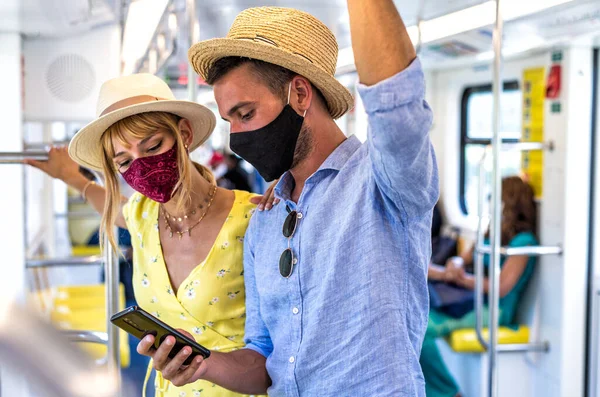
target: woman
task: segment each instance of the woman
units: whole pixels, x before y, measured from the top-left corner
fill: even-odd
[[[457,319],[432,309],[429,316],[429,321],[422,349],[420,360],[426,383],[426,393],[428,397],[453,397],[458,395],[459,388],[444,363],[435,342],[436,338],[445,336],[457,329],[475,327],[475,315],[472,311]],[[536,222],[536,209],[532,187],[517,177],[507,177],[502,180],[502,204],[501,245],[512,247],[519,247],[537,245],[535,234]],[[512,324],[519,299],[534,270],[535,258],[526,256],[512,256],[501,258],[499,320],[500,325]],[[451,258],[444,267],[430,265],[428,278],[453,283],[468,289],[475,290],[475,280],[473,275],[465,273],[463,264],[471,264],[473,260],[473,249],[457,257]],[[489,284],[486,277],[483,284],[484,292],[488,292]],[[489,255],[484,255],[484,266],[489,266]],[[486,237],[486,245],[490,241]],[[488,319],[485,313],[483,319]]]
[[[117,226],[128,229],[132,237],[134,270],[133,279],[136,300],[140,306],[168,324],[192,334],[197,341],[211,350],[230,351],[244,347],[245,302],[242,255],[244,234],[256,204],[250,203],[251,193],[217,188],[213,177],[208,169],[191,161],[189,154],[209,137],[215,125],[215,117],[208,109],[195,103],[175,100],[170,88],[157,77],[147,74],[138,74],[110,80],[102,86],[98,103],[99,117],[77,133],[71,142],[68,155],[65,149],[51,149],[48,162],[26,161],[34,166],[78,189],[82,195],[102,216],[101,234],[107,235],[113,248],[117,248],[112,230]],[[201,381],[182,387],[174,387],[157,372],[156,396],[232,396],[237,395],[214,385]],[[89,181],[79,173],[77,164],[104,173],[106,189]],[[118,180],[119,173],[136,192],[128,201],[120,195]],[[272,203],[264,199],[258,208],[270,208]],[[192,351],[187,346],[178,353],[187,356]]]

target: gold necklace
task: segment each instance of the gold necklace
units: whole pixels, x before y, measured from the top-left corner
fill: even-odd
[[[162,209],[167,218],[169,218],[173,221],[176,221],[181,222],[184,220],[186,220],[197,213],[196,209],[192,210],[192,212],[188,214],[184,214],[183,217],[175,217],[168,213],[164,207],[162,207]],[[197,209],[203,209],[205,204],[209,202],[209,198],[205,198],[198,206]]]
[[[205,210],[197,222],[187,229],[183,231],[175,231],[181,241],[182,236],[187,233],[191,238],[191,231],[201,222],[208,212],[208,211],[211,206],[213,201],[216,194],[217,186],[213,185],[212,191],[209,194],[209,198],[204,201],[208,203]],[[169,215],[164,208],[165,207],[161,207],[167,230],[169,231],[169,237],[172,238],[173,236],[173,231],[169,222]],[[202,208],[202,206],[199,207]]]

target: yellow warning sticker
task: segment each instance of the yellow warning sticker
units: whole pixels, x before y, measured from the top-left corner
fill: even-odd
[[[523,119],[522,126],[522,136],[521,140],[525,142],[544,142],[544,106],[546,87],[545,76],[546,72],[544,67],[523,70],[523,94],[522,115]],[[531,151],[522,153],[522,172],[533,188],[537,199],[542,198],[543,188],[543,151]]]

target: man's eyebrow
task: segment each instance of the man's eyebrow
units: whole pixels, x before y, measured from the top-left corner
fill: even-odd
[[[231,117],[234,114],[241,108],[248,105],[255,103],[256,102],[248,101],[243,101],[245,102],[240,102],[234,106],[229,110],[227,114]]]

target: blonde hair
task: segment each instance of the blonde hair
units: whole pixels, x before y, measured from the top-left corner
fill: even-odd
[[[177,160],[180,178],[173,191],[179,191],[179,196],[176,205],[177,211],[182,211],[186,204],[191,204],[192,182],[192,171],[185,146],[178,125],[182,117],[166,112],[148,112],[131,116],[121,120],[114,124],[102,135],[101,142],[103,151],[102,164],[107,192],[100,230],[100,244],[104,250],[104,238],[108,235],[108,240],[115,251],[119,252],[114,232],[115,221],[122,206],[122,201],[117,174],[118,170],[112,159],[115,154],[113,139],[125,146],[129,146],[128,139],[143,139],[154,134],[159,129],[167,130],[174,137],[177,150]],[[203,178],[215,185],[215,178],[209,169],[197,163],[193,163]]]

